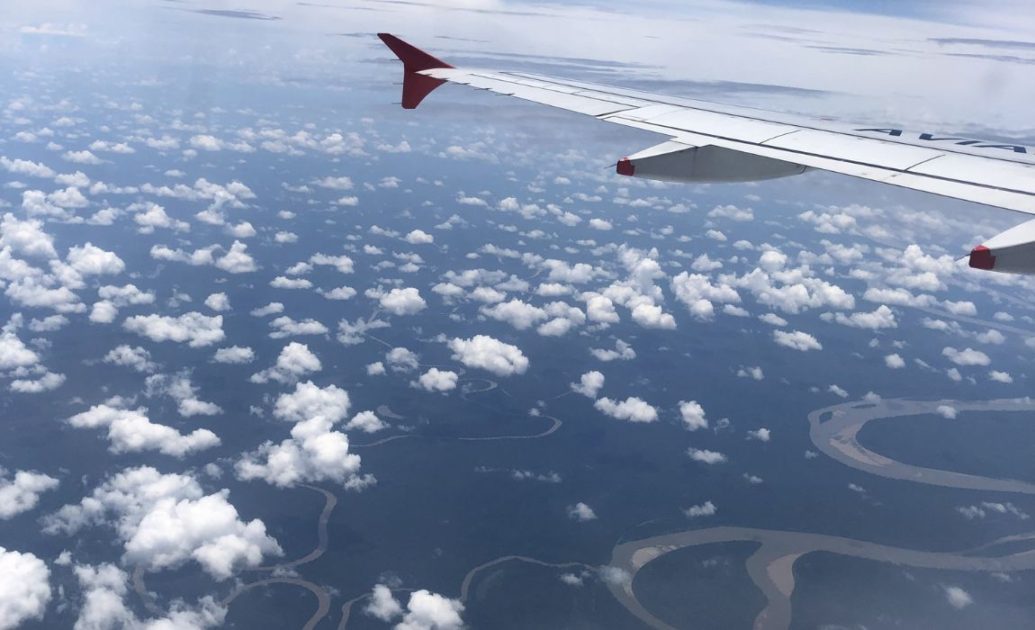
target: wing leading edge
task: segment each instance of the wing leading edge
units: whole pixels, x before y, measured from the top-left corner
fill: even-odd
[[[824,170],[916,190],[1035,215],[1035,150],[1025,146],[928,133],[911,134],[901,129],[852,127],[826,121],[791,117],[743,107],[737,107],[522,73],[455,68],[389,34],[378,35],[404,63],[403,107],[414,108],[441,83],[455,83],[590,116],[606,121],[661,134],[668,141],[617,163],[618,174],[676,181],[742,181],[799,174],[810,169]],[[979,253],[978,268],[989,268],[986,250],[974,249]],[[1030,271],[1035,272],[1035,256]]]

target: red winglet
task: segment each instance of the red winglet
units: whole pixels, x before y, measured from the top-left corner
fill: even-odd
[[[452,66],[417,48],[393,35],[386,33],[379,33],[378,37],[391,49],[404,64],[404,77],[402,101],[403,109],[415,109],[426,96],[445,81],[417,73],[426,70],[440,68],[452,68]]]
[[[984,270],[992,270],[995,268],[996,258],[988,247],[980,245],[972,250],[969,259],[969,267]]]
[[[627,158],[623,158],[617,162],[616,169],[617,174],[625,176],[635,176],[635,165]]]

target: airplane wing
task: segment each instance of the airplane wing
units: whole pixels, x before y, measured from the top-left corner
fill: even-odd
[[[414,109],[432,91],[447,81],[598,118],[607,121],[668,136],[665,142],[617,161],[618,174],[670,181],[748,181],[795,175],[811,169],[824,170],[949,197],[1035,215],[1035,149],[1007,142],[992,142],[960,136],[931,133],[914,133],[898,128],[855,127],[823,120],[784,116],[763,111],[523,73],[456,68],[388,33],[378,36],[404,63],[403,108]],[[1035,273],[1035,219],[996,237],[971,251],[971,267],[1015,273]]]

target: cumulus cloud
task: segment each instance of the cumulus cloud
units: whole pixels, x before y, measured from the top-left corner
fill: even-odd
[[[158,366],[151,360],[151,354],[142,347],[123,344],[114,348],[104,356],[103,361],[110,364],[129,367],[136,371],[145,373],[154,371]]]
[[[419,229],[415,229],[408,233],[405,238],[406,241],[411,244],[430,244],[434,242],[434,237],[431,235]]]
[[[779,345],[803,352],[811,350],[821,350],[822,346],[815,337],[807,333],[800,331],[796,331],[788,332],[780,330],[773,330],[774,341]]]
[[[57,253],[54,247],[53,238],[43,230],[43,222],[34,219],[26,220],[19,220],[12,214],[6,213],[0,221],[0,248],[9,247],[12,253],[32,258],[43,258],[48,259],[57,257]]]
[[[82,604],[75,626],[75,630],[104,630],[116,628],[139,628],[151,630],[202,630],[222,625],[227,609],[210,596],[202,597],[195,606],[190,606],[181,600],[174,600],[164,617],[140,620],[125,602],[129,587],[129,575],[120,568],[112,564],[105,563],[100,565],[75,565],[74,571],[82,593]]]
[[[747,432],[748,439],[755,440],[763,442],[769,442],[771,439],[771,431],[766,428],[760,428],[756,430],[751,430]]]
[[[631,360],[636,358],[635,350],[627,343],[621,340],[616,340],[616,344],[614,349],[590,349],[591,354],[600,361],[608,362],[616,360]]]
[[[220,445],[219,437],[207,429],[197,429],[188,434],[184,434],[172,427],[154,423],[147,417],[145,407],[132,410],[102,404],[93,406],[89,410],[70,417],[67,423],[78,428],[107,428],[110,445],[109,450],[114,453],[139,452],[152,450],[175,457],[181,458],[192,453]]]
[[[141,316],[134,316],[126,319],[123,326],[126,330],[146,337],[156,342],[171,341],[187,344],[191,347],[203,347],[222,341],[224,334],[222,327],[223,317],[219,315],[210,317],[194,311],[178,316],[164,316],[156,314]]]
[[[529,304],[517,299],[497,304],[491,307],[482,307],[481,312],[490,318],[507,323],[519,330],[525,330],[547,318],[547,313],[541,308]]]
[[[467,367],[483,369],[499,376],[510,376],[516,374],[524,374],[529,365],[528,359],[517,346],[508,344],[486,335],[477,335],[469,339],[455,338],[448,342],[448,346],[453,353],[452,358],[459,361]]]
[[[597,519],[597,516],[592,508],[584,502],[579,502],[567,508],[568,514],[571,519],[582,522],[589,521]]]
[[[377,584],[372,592],[370,601],[364,610],[367,614],[386,622],[401,618],[395,629],[400,630],[461,630],[464,626],[461,614],[464,610],[464,606],[461,602],[423,589],[412,592],[405,609],[394,597],[387,586]]]
[[[891,369],[900,369],[905,367],[905,361],[898,353],[894,353],[885,356],[884,359],[886,366]]]
[[[435,368],[431,368],[426,372],[421,374],[416,383],[419,387],[427,391],[436,392],[444,392],[452,390],[456,388],[458,379],[458,374],[451,371],[445,371]]]
[[[571,383],[570,386],[572,390],[587,397],[595,399],[600,390],[603,386],[605,381],[604,375],[598,371],[592,371],[582,374],[579,383]]]
[[[419,365],[419,356],[415,353],[403,347],[397,347],[390,350],[386,355],[386,360],[390,368],[396,372],[409,372],[417,369]]]
[[[322,365],[318,357],[310,351],[307,345],[295,342],[291,342],[282,349],[274,366],[252,375],[250,379],[252,383],[265,383],[271,381],[290,384],[296,382],[305,375],[322,370]]]
[[[709,500],[704,503],[699,505],[695,505],[682,511],[689,518],[696,518],[712,516],[717,513],[717,508],[712,501]]]
[[[0,520],[6,520],[35,508],[42,493],[55,489],[59,484],[58,480],[45,474],[28,471],[18,471],[10,477],[5,469],[0,468]],[[4,590],[0,585],[0,591]]]
[[[992,362],[988,355],[983,352],[969,348],[961,350],[951,347],[945,347],[941,353],[955,364],[961,366],[987,366]]]
[[[227,364],[243,364],[252,362],[256,355],[251,347],[231,346],[229,347],[221,348],[216,351],[213,357],[214,362]]]
[[[123,546],[123,561],[153,571],[176,568],[193,559],[210,575],[217,580],[229,579],[239,568],[259,566],[265,556],[282,555],[281,547],[267,532],[262,520],[242,521],[235,507],[228,502],[229,490],[224,490],[206,495],[197,480],[189,474],[163,474],[151,467],[143,466],[123,470],[109,478],[78,504],[69,504],[43,519],[45,533],[74,535],[87,526],[107,525],[115,529]]]
[[[418,289],[414,288],[395,288],[379,297],[380,306],[391,314],[402,316],[403,315],[413,315],[423,310],[427,305],[425,301],[420,295]]]
[[[709,465],[724,463],[727,461],[727,457],[723,453],[691,447],[687,450],[688,456],[694,461]]]
[[[601,398],[595,402],[594,407],[606,415],[617,419],[640,423],[647,423],[657,421],[657,411],[654,407],[637,397],[630,397],[625,400],[618,402],[608,398]]]
[[[965,590],[956,586],[945,586],[944,588],[947,601],[953,608],[962,609],[967,607],[973,604],[973,597]]]
[[[217,312],[222,312],[230,310],[230,302],[228,297],[224,292],[211,294],[206,298],[204,302],[207,307]]]
[[[50,572],[45,562],[33,554],[20,552],[0,547],[0,628],[13,629],[30,620],[42,619],[52,595],[52,590],[49,582]]]
[[[697,401],[682,401],[678,404],[682,420],[687,430],[694,431],[708,428],[708,423],[704,409]]]

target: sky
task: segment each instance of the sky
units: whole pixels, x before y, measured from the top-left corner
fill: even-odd
[[[853,122],[1033,141],[1035,17],[1029,3],[903,2],[516,2],[502,0],[250,2],[45,0],[8,7],[0,14],[0,344],[0,628],[287,627],[393,627],[403,630],[473,627],[634,626],[636,619],[608,589],[634,583],[660,617],[680,626],[689,608],[663,586],[684,579],[700,595],[717,565],[732,585],[719,608],[734,617],[759,603],[740,547],[706,547],[693,562],[659,563],[637,580],[608,564],[618,542],[717,525],[819,533],[913,549],[968,549],[1024,532],[1035,503],[1022,494],[932,487],[870,475],[821,454],[810,440],[808,413],[835,404],[897,399],[946,401],[907,427],[876,421],[863,440],[908,463],[1028,481],[1032,429],[1015,414],[965,412],[966,403],[1026,396],[1035,329],[1028,278],[973,272],[960,259],[972,246],[1019,222],[1018,214],[821,173],[763,183],[675,185],[616,176],[615,159],[661,141],[654,135],[450,85],[437,90],[416,112],[398,108],[401,66],[373,34],[390,31],[457,65],[512,69]],[[823,557],[804,561],[803,620],[848,626],[938,619],[948,627],[1009,627],[1035,618],[1024,593],[1031,571],[994,576],[867,566]],[[822,604],[829,572],[846,576],[841,607]]]

